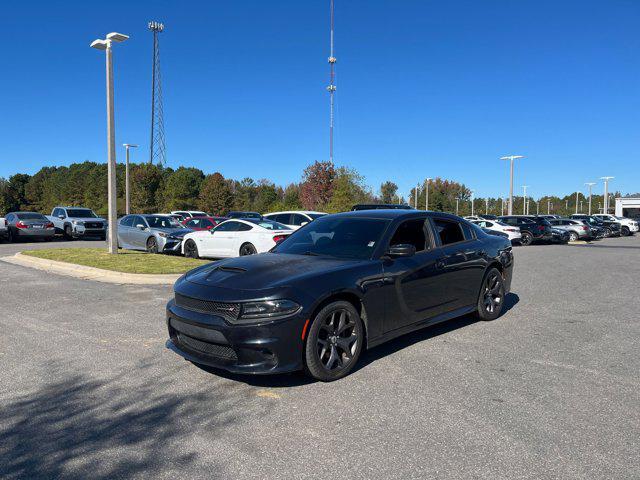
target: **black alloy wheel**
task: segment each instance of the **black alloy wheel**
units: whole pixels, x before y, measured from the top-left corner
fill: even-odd
[[[579,238],[577,233],[572,231],[569,235],[569,241],[574,242],[578,240],[578,238]]]
[[[622,236],[629,236],[630,234],[630,229],[626,226],[622,226],[620,231]]]
[[[353,305],[345,301],[337,301],[329,304],[319,311],[311,324],[305,346],[305,371],[312,377],[321,381],[332,381],[344,377],[353,369],[357,362],[363,347],[364,331],[361,318]]]
[[[610,228],[606,227],[605,226],[604,232],[604,236],[607,237],[611,237],[612,235],[612,230]]]
[[[150,237],[147,242],[147,252],[153,254],[157,254],[158,252],[158,246],[157,241],[155,237]]]
[[[73,240],[72,229],[70,225],[68,225],[64,227],[64,235],[63,233],[64,238],[68,240]]]
[[[254,245],[250,243],[244,243],[240,248],[239,255],[241,256],[252,255],[257,253],[257,251]]]
[[[520,243],[521,241],[521,245],[526,246],[531,245],[531,244],[533,240],[533,236],[528,232],[522,232],[521,238]]]
[[[505,296],[505,291],[503,279],[501,273],[495,268],[491,268],[486,274],[483,281],[477,308],[477,316],[483,320],[493,320],[501,314],[503,308]]]
[[[198,251],[196,243],[192,240],[190,238],[185,244],[184,249],[184,253],[185,257],[190,258],[198,259],[199,257]]]

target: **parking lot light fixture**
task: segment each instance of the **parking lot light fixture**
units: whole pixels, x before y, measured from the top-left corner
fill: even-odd
[[[591,215],[592,213],[592,187],[597,184],[594,182],[588,182],[584,184],[587,186],[588,186],[589,190],[588,209],[588,214]]]
[[[126,155],[125,178],[125,204],[126,214],[129,215],[130,213],[130,187],[129,166],[129,160],[130,156],[129,149],[138,147],[138,145],[132,144],[127,144],[123,144],[126,150]]]
[[[513,188],[514,166],[514,160],[524,158],[524,156],[518,155],[509,155],[511,156],[506,156],[499,158],[502,160],[510,160],[510,185],[509,196],[508,211],[508,215],[513,215]]]
[[[95,40],[90,44],[91,48],[105,51],[106,57],[106,81],[107,115],[108,171],[108,250],[110,254],[118,254],[117,241],[117,207],[116,184],[116,163],[115,140],[114,101],[113,71],[112,60],[112,42],[122,42],[128,39],[128,35],[112,32],[107,35],[105,39],[99,39]]]
[[[609,210],[609,204],[608,187],[608,183],[610,180],[616,178],[612,176],[606,176],[604,177],[600,177],[600,179],[604,181],[604,214],[608,214]]]

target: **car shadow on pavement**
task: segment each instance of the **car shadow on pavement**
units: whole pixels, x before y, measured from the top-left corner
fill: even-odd
[[[189,391],[171,389],[179,380],[165,373],[153,375],[142,366],[107,380],[97,380],[82,373],[66,373],[69,369],[57,368],[47,373],[50,381],[27,392],[5,396],[0,411],[0,479],[109,479],[134,477],[155,478],[173,473],[175,478],[192,468],[196,455],[188,440],[194,435],[216,437],[226,428],[256,407],[232,389],[217,388],[209,382]],[[205,478],[226,478],[221,466],[209,464],[206,472],[199,472]],[[185,373],[179,370],[178,377]]]
[[[439,324],[409,333],[364,352],[358,364],[354,369],[352,373],[365,367],[376,360],[395,353],[412,345],[467,326],[479,321],[473,314],[457,318]],[[275,388],[281,388],[296,387],[315,382],[301,372],[293,372],[288,374],[266,375],[245,375],[230,373],[226,371],[199,364],[193,364],[199,368],[214,375],[234,381],[242,382],[252,386]],[[502,314],[495,321],[499,321],[501,317],[515,306],[520,300],[518,295],[512,292],[506,295]]]

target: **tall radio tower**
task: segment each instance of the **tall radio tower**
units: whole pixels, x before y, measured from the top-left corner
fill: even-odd
[[[162,91],[159,48],[158,34],[164,30],[164,24],[153,21],[148,23],[149,30],[153,32],[153,53],[152,76],[151,116],[150,152],[149,163],[157,163],[164,166],[166,163],[166,154],[163,109]]]
[[[330,111],[329,154],[329,159],[332,164],[333,162],[334,136],[334,95],[336,90],[335,81],[335,67],[336,59],[334,55],[334,0],[330,0],[330,55],[328,59],[330,67],[330,83],[327,89],[330,95]]]

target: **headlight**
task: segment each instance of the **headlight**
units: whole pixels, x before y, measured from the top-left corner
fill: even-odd
[[[168,235],[166,233],[160,232],[157,234],[161,237],[166,238]]]
[[[72,223],[75,225],[84,225],[84,222],[82,221],[73,220]]]
[[[291,315],[297,312],[301,309],[300,305],[292,301],[284,299],[286,300],[277,300],[253,302],[242,303],[238,322],[242,322],[244,320],[263,319],[269,319]]]

